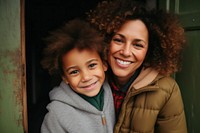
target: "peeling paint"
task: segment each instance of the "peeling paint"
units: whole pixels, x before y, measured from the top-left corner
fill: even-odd
[[[21,85],[24,80],[24,76],[22,81],[22,66],[21,68],[22,61],[22,48],[24,50],[22,46],[22,40],[25,41],[22,35],[22,31],[21,26],[22,18],[24,18],[21,13],[23,6],[22,8],[20,4],[25,0],[0,0],[0,41],[1,39],[0,46],[0,101],[0,133],[24,133],[23,122],[23,97],[22,92],[25,88]],[[23,55],[25,56],[24,52]]]
[[[3,58],[0,59],[0,66],[3,67],[3,74],[5,77],[10,74],[15,75],[16,78],[15,79],[12,84],[14,88],[18,88],[12,91],[15,91],[13,92],[16,97],[16,101],[17,103],[15,104],[20,105],[22,102],[21,85],[21,66],[20,68],[21,61],[21,57],[20,53],[21,53],[19,49],[15,49],[17,50],[8,51],[10,50],[2,51],[0,51],[0,57],[4,57],[4,59],[7,58],[9,62],[9,65],[13,66],[15,67],[11,68],[8,66],[5,65],[8,65],[3,62]],[[4,81],[7,82],[6,78],[4,78]]]
[[[23,101],[22,97],[21,78],[21,52],[19,49],[16,49],[12,50],[8,50],[0,51],[0,64],[2,72],[2,76],[3,75],[1,80],[6,83],[11,81],[7,79],[12,75],[11,85],[13,89],[14,90],[10,90],[13,92],[13,99],[19,112],[18,118],[14,118],[16,119],[16,124],[19,126],[21,126],[23,121],[22,114],[23,110],[22,99]],[[4,91],[4,88],[3,90],[2,88],[1,93],[5,92]],[[0,93],[0,97],[2,100],[2,94],[1,95]],[[5,89],[7,89],[6,87]]]

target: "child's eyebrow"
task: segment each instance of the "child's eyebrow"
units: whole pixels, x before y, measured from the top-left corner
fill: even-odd
[[[75,66],[71,66],[65,69],[66,73],[67,72],[71,69],[75,69],[77,67]]]
[[[78,66],[75,65],[73,66],[71,66],[65,69],[66,73],[67,72],[71,69],[74,69]],[[95,59],[91,59],[86,62],[86,64],[89,64],[94,61],[100,61],[98,59],[94,58]]]
[[[98,61],[98,59],[94,58],[95,59],[90,59],[90,60],[86,62],[88,64],[94,61]]]

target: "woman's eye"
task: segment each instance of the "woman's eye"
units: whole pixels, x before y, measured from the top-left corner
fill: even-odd
[[[139,48],[143,48],[145,46],[141,45],[143,44],[138,43],[134,44],[134,47]]]
[[[95,68],[97,64],[98,63],[93,63],[89,65],[89,68]]]
[[[114,38],[113,41],[117,43],[123,43],[123,40],[119,38]]]

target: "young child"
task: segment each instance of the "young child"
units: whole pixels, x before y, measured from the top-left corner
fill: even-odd
[[[104,45],[103,40],[95,30],[90,27],[87,23],[83,21],[78,19],[74,19],[65,24],[65,26],[55,31],[47,38],[48,46],[44,52],[44,58],[42,62],[43,67],[48,70],[50,74],[60,73],[63,80],[60,84],[60,86],[54,88],[49,94],[51,102],[47,105],[48,112],[45,116],[41,128],[41,133],[108,133],[112,133],[115,121],[115,118],[113,100],[111,90],[107,82],[105,82],[105,73],[104,73],[107,69],[107,64],[103,61],[104,49]]]

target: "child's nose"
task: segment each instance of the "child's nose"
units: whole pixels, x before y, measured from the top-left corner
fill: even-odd
[[[91,80],[92,77],[90,72],[86,70],[82,72],[82,77],[81,81],[83,82],[87,82],[87,81]]]

